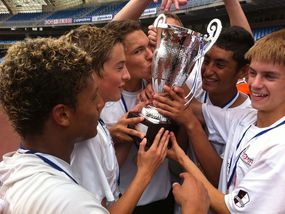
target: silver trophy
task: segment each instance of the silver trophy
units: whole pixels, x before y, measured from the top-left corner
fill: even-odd
[[[209,24],[207,28],[207,34],[204,35],[198,32],[185,28],[173,25],[166,24],[166,16],[162,14],[157,17],[153,25],[157,28],[157,38],[156,47],[152,62],[152,87],[156,93],[163,93],[163,87],[165,84],[171,87],[177,86],[180,87],[184,84],[191,72],[195,72],[195,76],[196,78],[201,69],[202,63],[202,59],[206,52],[210,49],[217,39],[221,31],[222,27],[221,23],[219,19],[213,19]],[[145,133],[148,140],[149,145],[151,144],[156,134],[161,127],[175,132],[177,129],[177,125],[170,119],[160,114],[154,106],[148,105],[142,109],[139,115],[145,118],[143,122],[137,125],[136,129]],[[190,93],[185,98],[190,102],[195,93],[196,79],[195,77]]]

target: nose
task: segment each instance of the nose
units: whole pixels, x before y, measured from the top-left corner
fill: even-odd
[[[209,76],[213,74],[214,72],[213,65],[210,63],[207,64],[203,63],[202,68],[201,72],[202,70],[202,75],[205,76]]]
[[[249,75],[248,80],[248,84],[250,88],[257,89],[262,87],[262,78],[258,75],[253,76]]]
[[[146,48],[146,57],[148,60],[152,60],[153,54],[152,48],[149,46]]]
[[[130,80],[131,76],[130,78],[130,74],[125,64],[124,69],[122,79],[126,81],[129,80]]]

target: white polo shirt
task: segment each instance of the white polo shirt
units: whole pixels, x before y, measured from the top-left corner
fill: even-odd
[[[88,213],[101,214],[105,214],[109,212],[106,209],[102,207],[99,201],[95,197],[95,196],[76,183],[64,173],[52,167],[34,154],[22,154],[17,152],[15,153],[9,153],[3,156],[3,160],[0,164],[0,195],[4,201],[9,205],[3,213],[24,214],[22,213],[33,214],[68,214],[73,213],[84,214]],[[69,164],[62,160],[53,156],[43,154],[43,155],[62,169],[72,177],[75,178],[72,172]]]
[[[265,128],[259,128],[255,126],[256,120],[256,110],[244,109],[246,110],[230,109],[224,111],[216,107],[203,104],[202,108],[204,117],[211,136],[217,139],[221,139],[227,142],[222,168],[219,187],[225,194],[225,202],[231,213],[285,213],[284,199],[285,195],[285,177],[284,173],[285,167],[285,158],[283,157],[285,153],[285,124],[281,125],[285,120],[285,116],[270,126]]]
[[[94,137],[83,142],[77,143],[74,148],[73,152],[71,156],[71,166],[73,171],[78,178],[80,183],[84,188],[93,193],[100,202],[105,198],[106,198],[108,202],[113,202],[118,199],[120,193],[118,186],[119,172],[119,168],[112,140],[108,130],[102,122],[99,122],[97,128],[97,135]]]
[[[156,172],[150,183],[145,190],[140,199],[137,205],[143,205],[148,204],[155,201],[165,199],[168,195],[171,189],[170,176],[168,168],[168,160],[166,159],[159,168]],[[137,171],[136,158],[138,149],[133,145],[128,155],[126,160],[123,165],[120,169],[120,183],[119,187],[121,192],[124,193],[127,189],[131,182],[134,178]],[[106,103],[106,104],[101,113],[101,117],[104,121],[108,127],[114,125],[119,119],[122,115],[126,113],[124,105],[121,100],[119,101]],[[131,92],[123,91],[123,95],[127,106],[127,111],[134,107],[137,103],[137,96],[139,92]]]

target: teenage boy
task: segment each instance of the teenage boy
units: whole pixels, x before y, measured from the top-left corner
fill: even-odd
[[[13,45],[9,50],[0,68],[0,98],[2,105],[15,129],[22,136],[22,141],[18,151],[6,154],[0,164],[0,204],[6,213],[62,213],[108,213],[92,193],[81,187],[69,164],[72,151],[75,143],[94,137],[97,133],[97,128],[100,111],[105,104],[99,92],[98,74],[94,71],[91,57],[84,51],[71,43],[60,40],[43,38],[30,40]],[[121,197],[120,202],[112,207],[111,213],[130,213],[156,170],[164,159],[168,140],[168,135],[161,130],[155,141],[155,147],[145,152],[146,139],[141,142],[137,161],[138,170],[135,178],[126,193]]]
[[[72,168],[80,177],[80,184],[88,190],[95,194],[98,199],[112,212],[123,212],[123,208],[130,206],[133,207],[137,204],[133,204],[131,200],[124,196],[119,199],[120,192],[118,188],[119,180],[119,169],[116,157],[120,156],[117,151],[115,156],[114,143],[103,120],[101,118],[97,127],[98,134],[93,138],[89,139],[84,142],[77,143],[72,154],[71,162]],[[122,91],[126,81],[130,80],[130,76],[125,64],[126,60],[121,37],[116,33],[107,29],[88,26],[81,26],[61,38],[64,39],[87,51],[92,58],[95,70],[103,77],[100,80],[99,90],[103,100],[107,102],[120,100]],[[125,119],[130,124],[134,124],[140,122],[142,118]],[[133,135],[143,138],[142,133],[132,130]],[[127,200],[128,204],[122,203]]]
[[[131,20],[126,20],[124,21],[113,21],[107,24],[106,28],[119,33],[123,37],[123,41],[126,58],[126,65],[131,77],[130,80],[126,81],[122,95],[121,100],[117,102],[111,102],[107,103],[101,113],[101,117],[109,128],[111,134],[116,143],[117,147],[116,150],[120,149],[125,151],[125,158],[124,162],[120,168],[120,184],[119,186],[122,193],[126,191],[137,170],[137,167],[135,163],[137,155],[137,148],[132,142],[132,140],[128,135],[134,130],[130,129],[126,129],[128,124],[125,122],[126,116],[130,109],[134,107],[138,102],[137,96],[145,87],[145,80],[149,80],[150,76],[152,56],[152,52],[149,46],[149,41],[138,22]],[[157,210],[168,212],[172,212],[174,201],[171,195],[171,185],[167,161],[165,161],[158,170],[142,196],[134,212],[141,212],[148,213],[157,212]],[[129,143],[126,143],[126,140],[122,139],[123,136],[129,137]]]
[[[209,143],[201,125],[192,112],[192,108],[200,120],[205,123],[209,130],[210,135],[220,138],[227,142],[221,172],[221,177],[222,193],[211,185],[196,166],[189,159],[179,147],[175,141],[175,136],[171,137],[173,144],[172,148],[169,152],[170,156],[179,162],[182,166],[199,180],[203,182],[209,194],[211,202],[211,207],[216,213],[283,213],[285,209],[283,202],[285,185],[284,187],[285,180],[283,174],[285,166],[285,161],[283,157],[285,150],[284,142],[285,124],[285,45],[285,29],[272,33],[257,41],[253,47],[247,52],[245,56],[250,62],[248,80],[253,109],[240,109],[224,110],[210,105],[194,103],[192,107],[182,111],[176,110],[181,108],[175,104],[183,104],[182,98],[178,96],[167,87],[166,90],[175,101],[157,96],[158,99],[165,104],[155,103],[161,107],[161,113],[174,118],[185,126],[192,142],[201,148],[199,154],[209,161],[205,162],[210,164],[220,157],[209,147]],[[210,170],[210,166],[206,169]]]

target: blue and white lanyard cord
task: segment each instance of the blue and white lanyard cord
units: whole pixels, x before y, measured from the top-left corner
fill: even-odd
[[[229,188],[231,184],[236,173],[236,171],[237,163],[241,154],[244,150],[242,150],[237,157],[235,164],[232,171],[231,172],[227,182],[227,189]],[[285,124],[285,120],[275,126],[262,131],[258,133],[254,136],[247,142],[249,142],[255,138],[260,136],[280,126]],[[236,147],[236,150],[234,151],[237,151],[245,135],[251,126],[252,125],[250,125],[243,134]],[[231,169],[231,165],[233,160],[233,154],[230,161],[229,169]]]
[[[225,105],[220,108],[225,108],[226,109],[230,107],[232,104],[233,106],[233,103],[237,100],[239,96],[239,92],[237,92]],[[208,93],[206,92],[204,96],[204,103],[206,103],[208,97]]]
[[[23,145],[20,145],[20,149],[25,150],[23,153],[26,154],[33,154],[35,155],[50,166],[55,169],[64,173],[65,174],[72,180],[77,184],[79,183],[75,180],[75,179],[59,166],[47,158],[42,155],[38,154],[36,151],[30,150],[25,149]]]
[[[126,113],[128,112],[128,108],[124,97],[122,93],[121,95],[121,102],[123,106]],[[145,87],[145,84],[143,80],[142,83],[142,91]]]

